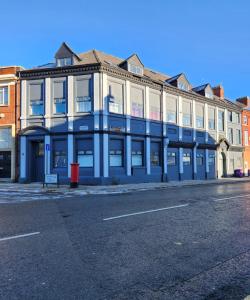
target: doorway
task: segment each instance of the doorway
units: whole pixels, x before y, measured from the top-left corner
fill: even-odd
[[[0,154],[0,178],[11,178],[11,151],[1,151]]]
[[[31,165],[31,181],[34,182],[43,182],[44,180],[44,142],[42,141],[32,141],[31,144],[31,156],[32,160],[30,161]]]
[[[227,177],[227,171],[226,156],[224,152],[221,152],[219,155],[219,159],[218,178]]]

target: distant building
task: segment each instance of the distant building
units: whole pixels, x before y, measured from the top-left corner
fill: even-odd
[[[242,112],[242,142],[244,147],[243,166],[244,172],[246,176],[248,174],[248,170],[250,170],[250,139],[249,141],[250,135],[250,98],[248,97],[243,97],[238,99],[237,98],[237,102],[242,104],[243,109],[244,108]]]
[[[80,182],[87,184],[109,184],[192,179],[207,179],[233,175],[234,168],[242,168],[241,113],[241,106],[225,99],[222,86],[213,88],[208,84],[193,88],[183,73],[172,77],[147,69],[138,56],[133,54],[125,60],[94,50],[79,54],[72,51],[64,42],[55,55],[55,62],[37,68],[21,71],[20,76],[22,90],[21,95],[21,169],[20,182],[42,181],[45,173],[58,173],[60,182],[68,183],[70,175],[70,164],[77,161],[80,165]]]
[[[0,67],[0,180],[9,181],[15,181],[18,175],[17,170],[17,158],[16,154],[17,150],[17,144],[16,133],[20,128],[19,124],[20,110],[20,90],[18,80],[16,73],[22,69],[21,67],[12,66],[8,67]]]

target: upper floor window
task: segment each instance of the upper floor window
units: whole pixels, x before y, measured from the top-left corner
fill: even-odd
[[[189,90],[189,86],[186,82],[180,81],[178,81],[178,88],[182,90],[187,91]]]
[[[141,89],[133,87],[131,87],[131,115],[135,117],[138,117],[143,118],[144,116],[144,91]]]
[[[196,127],[199,128],[204,128],[204,106],[200,104],[196,104]]]
[[[231,144],[233,144],[233,128],[229,128],[228,131],[228,139]]]
[[[245,130],[244,133],[244,143],[247,147],[249,144],[249,135],[248,130]]]
[[[92,110],[91,91],[91,80],[89,79],[77,79],[75,83],[75,94],[76,108],[76,112],[80,113],[91,112]]]
[[[241,144],[241,131],[237,129],[236,132],[236,142],[237,144]]]
[[[44,92],[44,88],[43,83],[33,83],[35,84],[30,84],[29,88],[30,102],[30,115],[35,116],[40,116],[44,114]]]
[[[210,107],[208,109],[208,126],[210,130],[214,130],[215,128],[215,109]]]
[[[123,114],[123,99],[124,91],[123,92],[124,87],[123,84],[115,82],[110,82],[109,85],[109,93],[108,97],[109,103],[109,112],[113,113],[122,114]]]
[[[240,114],[238,113],[235,114],[236,123],[239,124],[240,122]]]
[[[182,109],[183,111],[183,126],[190,126],[192,125],[191,118],[192,114],[191,116],[191,102],[187,101],[183,101]]]
[[[67,66],[72,64],[72,58],[70,57],[66,57],[68,58],[63,58],[57,59],[57,66],[60,67]]]
[[[210,99],[214,99],[212,98],[214,97],[212,92],[210,91],[206,91],[205,93],[205,97]]]
[[[153,120],[159,120],[161,119],[160,112],[161,114],[161,110],[160,99],[161,99],[160,95],[152,92],[150,92],[149,97],[149,118]]]
[[[224,131],[224,111],[218,111],[218,127],[219,131]]]
[[[54,114],[65,114],[66,112],[66,80],[61,80],[59,81],[55,81],[53,85],[53,89],[54,105]]]
[[[243,117],[243,121],[246,126],[248,123],[248,117],[246,115]]]
[[[170,123],[177,123],[177,99],[172,97],[168,97],[170,98],[167,98],[166,107],[167,105],[167,122]]]
[[[8,86],[4,86],[6,87],[0,87],[0,106],[4,106],[8,105],[9,99],[9,97]]]
[[[128,71],[137,75],[143,76],[143,68],[137,65],[129,63],[128,66]]]
[[[228,122],[232,122],[232,112],[230,111],[228,111]]]

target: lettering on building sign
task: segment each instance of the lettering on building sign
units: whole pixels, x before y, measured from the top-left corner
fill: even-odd
[[[83,126],[79,126],[79,130],[84,131],[86,131],[90,128],[86,125],[81,125]]]
[[[124,132],[125,130],[125,128],[123,127],[118,127],[110,126],[110,131],[120,132]]]
[[[58,174],[45,174],[45,177],[44,184],[48,185],[46,184],[58,184]]]

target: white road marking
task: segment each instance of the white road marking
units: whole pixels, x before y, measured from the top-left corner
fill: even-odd
[[[168,210],[172,209],[185,207],[189,205],[188,203],[186,204],[176,206],[168,207],[156,209],[144,211],[128,214],[121,215],[113,217],[111,217],[103,219],[103,221],[106,221],[116,219],[127,217],[138,215],[150,213],[166,210]]]
[[[40,234],[40,232],[32,232],[34,233],[29,233],[20,235],[16,235],[2,238],[0,238],[0,242],[3,241],[14,239],[16,239],[26,237]]]
[[[250,194],[244,194],[246,195],[241,195],[229,197],[214,199],[212,200],[215,201],[215,202],[227,200],[240,198],[249,197],[250,197]]]

